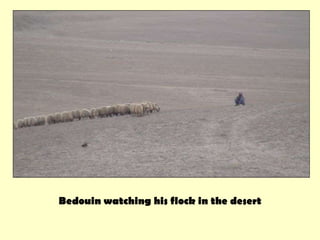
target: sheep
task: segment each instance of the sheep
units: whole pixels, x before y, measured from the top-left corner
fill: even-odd
[[[155,107],[154,106],[155,104],[151,102],[148,102],[149,108],[151,113],[155,111]]]
[[[62,111],[61,117],[61,121],[64,122],[70,122],[74,120],[73,116],[72,111],[64,111],[63,113]]]
[[[55,118],[54,114],[50,114],[46,117],[46,121],[48,125],[54,124],[55,122]]]
[[[45,125],[46,123],[46,118],[43,114],[41,117],[40,115],[40,125]]]
[[[153,103],[145,101],[145,102],[140,103],[144,106],[143,107],[144,113],[148,113],[146,114],[152,113],[153,109]]]
[[[142,105],[139,103],[130,103],[129,106],[130,114],[135,114],[135,109],[137,105]]]
[[[46,120],[45,116],[37,116],[36,118],[35,116],[36,122],[36,126],[45,125],[46,121]]]
[[[34,126],[36,126],[37,121],[35,117],[28,117],[23,119],[25,119],[25,126],[29,127]]]
[[[80,115],[81,119],[86,119],[90,117],[90,113],[88,109],[83,109],[80,111]]]
[[[24,122],[24,120],[22,119],[18,119],[16,122],[16,124],[17,128],[21,128],[25,127]]]
[[[56,112],[54,115],[54,123],[58,123],[62,122],[62,114],[60,112]]]
[[[134,114],[134,110],[135,106],[137,103],[130,103],[129,106],[130,114]]]
[[[148,109],[151,113],[155,111],[159,112],[160,110],[160,108],[158,104],[150,102],[145,102],[145,103],[147,106],[147,111]]]
[[[104,107],[98,107],[97,109],[98,117],[101,117],[102,118],[107,116],[107,109],[104,105]]]
[[[134,110],[136,115],[139,116],[143,116],[144,114],[144,108],[142,104],[138,104],[136,105]]]
[[[160,106],[158,104],[154,104],[154,108],[158,113],[160,110]]]
[[[130,114],[130,110],[129,105],[131,104],[126,103],[125,105],[124,103],[121,109],[121,112],[124,114]]]
[[[160,111],[159,105],[151,102],[146,101],[141,103],[132,103],[118,104],[111,106],[105,106],[97,108],[86,109],[60,112],[53,113],[46,116],[27,117],[22,119],[19,119],[15,122],[13,124],[14,129],[33,126],[38,126],[47,124],[49,125],[62,122],[67,122],[74,121],[74,119],[79,119],[79,120],[88,118],[92,119],[98,117],[110,117],[114,115],[120,115],[131,114],[137,116],[142,116],[146,113],[147,114],[151,113],[154,111]]]
[[[151,112],[154,112],[156,110],[155,107],[155,103],[150,102],[149,105],[150,103]]]
[[[36,126],[37,124],[37,119],[35,117],[31,117],[31,121],[30,119],[31,126]]]
[[[118,116],[119,114],[120,116],[120,106],[121,108],[120,104],[115,104],[117,105],[113,105],[114,111],[114,115]]]
[[[97,109],[96,108],[92,108],[91,110],[90,108],[90,117],[89,115],[90,119],[94,119],[94,118],[98,117],[99,113]]]
[[[115,111],[114,112],[114,107],[112,106],[103,106],[105,107],[101,107],[97,109],[98,113],[98,116],[101,117],[112,117]]]
[[[81,119],[81,115],[79,110],[72,110],[71,113],[72,111],[73,119],[77,119],[80,120]]]
[[[26,117],[23,119],[18,119],[15,123],[14,125],[15,129],[26,127],[30,127],[35,126],[45,125],[46,120],[45,116],[36,116],[34,117]]]
[[[130,113],[133,115],[139,116],[143,116],[144,112],[144,108],[142,104],[137,103],[133,103],[129,105]]]
[[[115,113],[115,107],[113,106],[107,106],[106,109],[106,113],[108,117],[112,117]]]
[[[31,125],[31,118],[30,117],[26,117],[22,120],[24,120],[24,127],[30,127]]]
[[[26,117],[24,118],[23,119],[23,126],[25,127],[29,127],[29,121],[27,117]]]
[[[130,111],[129,104],[118,104],[114,106],[114,114],[117,115],[121,115],[130,114]]]

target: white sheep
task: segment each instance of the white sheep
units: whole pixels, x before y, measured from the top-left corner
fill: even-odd
[[[96,110],[98,111],[98,116],[101,117],[112,117],[115,111],[114,110],[114,106],[102,106],[104,107],[100,107]]]
[[[82,109],[80,112],[81,119],[86,119],[90,117],[90,111],[87,109]]]
[[[130,114],[130,109],[129,104],[118,104],[113,106],[114,108],[114,114],[117,115],[121,115]]]
[[[35,117],[36,121],[36,126],[45,125],[46,121],[46,117],[44,116],[37,116]]]
[[[108,117],[112,117],[115,113],[115,109],[114,106],[106,106],[106,113]]]
[[[115,115],[121,115],[130,114],[138,116],[142,116],[146,113],[151,113],[154,111],[160,111],[159,105],[151,102],[146,101],[141,103],[134,103],[118,104],[111,106],[105,106],[97,108],[91,108],[90,110],[86,109],[69,111],[65,111],[61,113],[59,112],[45,116],[27,117],[23,119],[18,119],[14,124],[14,129],[33,126],[45,125],[46,123],[49,125],[62,122],[69,122],[75,119],[85,119],[89,118],[92,119],[98,117],[107,117]]]
[[[71,113],[72,111],[73,119],[77,119],[80,120],[81,118],[80,110],[72,110]]]
[[[31,118],[30,117],[26,117],[22,120],[24,120],[24,127],[30,127],[31,125]]]
[[[23,126],[25,127],[29,127],[29,120],[26,116],[24,119],[23,117]]]
[[[158,113],[160,110],[160,106],[158,104],[154,104],[154,108]]]
[[[148,111],[149,109],[151,113],[155,111],[159,112],[160,110],[160,108],[158,104],[151,102],[146,102],[148,109]]]
[[[34,126],[36,126],[37,122],[36,118],[34,117],[30,117],[28,118],[27,119],[28,125],[29,127]]]
[[[65,111],[61,113],[61,121],[64,122],[70,122],[74,120],[73,116],[72,111]]]
[[[47,114],[46,121],[49,126],[50,125],[55,123],[55,118],[54,114],[49,114],[48,116]]]
[[[56,112],[54,115],[54,123],[58,123],[62,122],[62,114],[60,112]]]
[[[26,117],[23,119],[18,119],[15,123],[15,129],[26,127],[30,127],[35,126],[45,125],[46,120],[45,116],[37,116],[33,117]]]
[[[107,109],[104,105],[104,107],[99,107],[97,108],[98,116],[102,118],[106,117],[107,115]]]
[[[112,106],[114,109],[114,115],[116,115],[116,116],[120,115],[120,106],[121,108],[120,104],[117,104]]]
[[[155,103],[150,102],[151,113],[152,111],[153,113],[156,109],[155,108]]]
[[[24,119],[18,119],[16,122],[16,124],[17,128],[21,128],[25,127],[24,123]]]
[[[139,116],[143,116],[144,114],[144,108],[142,104],[138,104],[135,106],[135,110],[134,110],[136,115]]]
[[[129,106],[130,114],[134,114],[134,110],[135,104],[138,104],[136,103],[130,103]]]
[[[142,104],[144,113],[148,113],[146,114],[152,113],[153,109],[153,104],[150,102],[145,101],[145,102],[140,103]]]
[[[139,116],[143,116],[144,114],[144,108],[142,104],[137,103],[133,103],[129,105],[130,113],[133,115]]]
[[[98,117],[99,113],[97,109],[95,108],[91,108],[90,111],[90,119],[94,119],[94,118]]]

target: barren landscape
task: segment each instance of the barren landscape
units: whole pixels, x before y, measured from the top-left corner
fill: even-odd
[[[150,101],[159,104],[161,111],[140,117],[128,115],[14,129],[13,177],[310,177],[309,147],[309,11],[15,11],[13,15],[14,30],[13,34],[14,60],[13,84],[14,94],[13,119],[78,109],[123,103]],[[245,95],[246,106],[235,106],[234,99],[240,91]]]

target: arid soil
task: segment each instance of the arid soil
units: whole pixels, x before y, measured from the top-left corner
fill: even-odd
[[[161,108],[160,112],[141,117],[125,116],[78,121],[13,130],[14,138],[13,176],[18,177],[309,177],[309,13],[305,11],[93,11],[39,11],[14,11],[14,120],[24,117],[120,103],[140,102],[146,100],[158,103]],[[246,106],[234,106],[234,97],[242,91],[246,99]],[[80,146],[86,142],[88,147]]]

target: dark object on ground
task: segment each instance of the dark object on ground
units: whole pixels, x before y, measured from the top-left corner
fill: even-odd
[[[86,142],[81,145],[83,147],[87,147],[88,146],[88,142],[87,144]]]
[[[245,99],[242,93],[238,93],[240,94],[235,98],[235,104],[236,106],[241,105],[239,104],[245,105]]]

